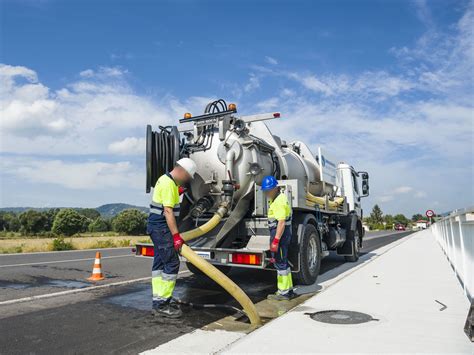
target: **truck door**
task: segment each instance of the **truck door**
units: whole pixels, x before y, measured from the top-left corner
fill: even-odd
[[[355,211],[357,215],[361,217],[361,198],[359,190],[357,174],[356,175],[355,171],[351,170],[351,176],[354,198],[354,211]]]

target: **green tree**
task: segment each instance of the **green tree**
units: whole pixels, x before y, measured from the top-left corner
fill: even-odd
[[[53,208],[43,212],[45,215],[47,219],[47,221],[45,229],[47,231],[51,231],[53,226],[54,220],[57,214],[59,213],[60,209],[58,208]]]
[[[392,227],[395,222],[395,220],[393,216],[388,214],[383,217],[383,219],[386,224],[386,226],[392,228]]]
[[[5,219],[6,212],[2,211],[0,211],[0,231],[6,231],[7,229],[7,223]]]
[[[394,216],[394,220],[396,224],[402,224],[406,226],[409,222],[409,220],[402,214],[398,214]]]
[[[91,208],[80,208],[82,209],[78,209],[77,212],[84,216],[93,221],[101,216],[99,212],[95,209]]]
[[[109,221],[99,217],[95,219],[89,224],[88,229],[91,232],[105,232],[110,230],[111,228],[110,223]]]
[[[12,232],[17,232],[20,230],[21,226],[18,216],[14,213],[12,212],[8,212],[3,215],[4,230]]]
[[[423,215],[422,215],[418,213],[419,214],[414,214],[411,219],[414,222],[419,221],[417,220],[423,219]]]
[[[28,210],[28,211],[21,213],[19,217],[19,221],[21,226],[20,229],[21,232],[27,235],[31,235],[46,231],[47,225],[47,219],[46,215],[40,212],[33,210]]]
[[[64,209],[59,211],[55,217],[52,230],[54,233],[62,235],[70,236],[77,233],[87,231],[87,218],[76,211],[72,209]]]
[[[133,209],[127,209],[118,214],[113,220],[112,224],[114,231],[128,235],[138,235],[146,233],[146,227],[147,215],[139,210]]]
[[[370,215],[370,218],[373,224],[379,224],[383,223],[383,213],[379,206],[376,204],[374,206]]]

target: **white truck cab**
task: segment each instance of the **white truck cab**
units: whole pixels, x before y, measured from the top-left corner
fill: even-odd
[[[354,168],[348,164],[342,162],[338,164],[337,171],[338,185],[341,189],[341,195],[346,197],[347,202],[349,206],[349,210],[355,212],[361,219],[362,217],[361,197],[365,197],[369,195],[369,184],[368,180],[369,176],[367,172],[356,172]]]

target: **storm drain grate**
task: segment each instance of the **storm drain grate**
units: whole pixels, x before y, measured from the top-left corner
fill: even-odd
[[[343,310],[327,310],[313,313],[305,313],[308,315],[314,320],[325,323],[334,324],[358,324],[365,323],[371,321],[379,321],[368,314],[359,312]]]

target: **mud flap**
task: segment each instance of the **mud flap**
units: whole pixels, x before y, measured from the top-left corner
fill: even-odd
[[[346,240],[342,246],[337,249],[337,254],[343,256],[350,256],[354,254],[353,246],[353,242],[355,233],[357,226],[357,222],[358,218],[356,214],[351,214],[340,219],[341,223],[341,227],[346,230]]]
[[[471,304],[470,310],[469,310],[464,329],[464,331],[467,336],[470,340],[472,342],[474,342],[474,301],[472,301]]]

